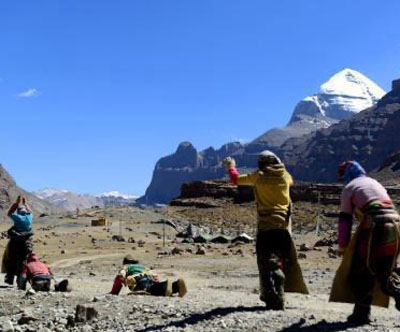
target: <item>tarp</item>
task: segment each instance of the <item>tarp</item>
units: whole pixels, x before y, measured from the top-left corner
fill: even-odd
[[[228,236],[224,235],[219,235],[215,237],[210,241],[213,243],[225,243],[223,244],[231,242],[231,240],[232,238]]]
[[[193,238],[195,239],[193,239],[195,243],[204,243],[208,242],[213,238],[210,235],[206,234],[200,234],[197,236]]]
[[[254,241],[254,238],[245,233],[242,233],[230,241],[233,243],[238,242],[250,243]]]

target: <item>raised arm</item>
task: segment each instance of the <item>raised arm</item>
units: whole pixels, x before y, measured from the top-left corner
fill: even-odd
[[[236,168],[236,164],[235,159],[229,156],[224,159],[222,163],[226,170],[231,182],[231,184],[236,185],[237,185],[237,182],[240,175]]]
[[[22,203],[26,208],[28,212],[32,213],[32,209],[27,200],[25,196],[22,196],[21,201],[22,199]]]
[[[228,173],[231,183],[231,184],[236,185],[237,185],[238,179],[240,175],[240,174],[235,167],[232,167],[227,170],[227,174]]]
[[[10,216],[17,210],[19,204],[16,201],[15,204],[14,202],[8,211],[7,216],[11,217]]]
[[[241,175],[240,174],[236,168],[236,164],[235,160],[231,157],[228,157],[223,160],[223,164],[225,167],[228,175],[232,184],[235,185],[252,186],[255,182],[257,177],[257,173],[252,173]]]

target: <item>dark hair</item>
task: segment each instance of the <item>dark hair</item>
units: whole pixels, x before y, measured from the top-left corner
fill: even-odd
[[[125,256],[123,260],[123,265],[134,264],[138,264],[139,262],[139,261],[135,259],[130,255],[126,256]]]

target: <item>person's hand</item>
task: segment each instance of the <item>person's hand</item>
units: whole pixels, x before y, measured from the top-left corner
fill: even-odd
[[[346,249],[346,247],[341,247],[339,246],[337,251],[337,255],[340,257],[341,257],[343,256]]]
[[[236,166],[236,163],[233,157],[229,156],[223,159],[222,164],[226,169],[227,170],[231,168]]]

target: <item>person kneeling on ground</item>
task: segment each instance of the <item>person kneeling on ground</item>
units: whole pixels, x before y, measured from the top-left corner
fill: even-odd
[[[26,289],[26,285],[28,281],[35,291],[50,291],[51,280],[54,279],[53,275],[49,266],[41,262],[38,257],[35,253],[31,253],[26,263],[23,267],[20,275],[18,279],[18,288],[24,290]],[[64,280],[60,282],[55,284],[55,291],[67,291],[68,284],[68,280]]]
[[[129,257],[125,257],[123,261],[124,267],[115,278],[111,293],[111,294],[118,295],[125,284],[132,292],[143,291],[155,296],[171,296],[174,294],[178,294],[182,298],[187,292],[186,285],[184,279],[178,279],[172,283],[168,280],[160,281],[158,275],[155,274],[147,270],[145,266],[138,263],[140,262]]]
[[[301,269],[297,261],[296,250],[291,235],[290,202],[290,187],[292,183],[292,178],[279,158],[272,151],[265,150],[258,155],[258,171],[248,174],[240,175],[236,168],[235,160],[231,157],[227,157],[223,162],[232,184],[237,185],[245,185],[253,187],[257,208],[258,219],[257,226],[256,251],[260,283],[260,300],[264,301],[268,310],[283,310],[285,302],[284,292],[296,292],[308,294],[308,290],[302,276]]]

